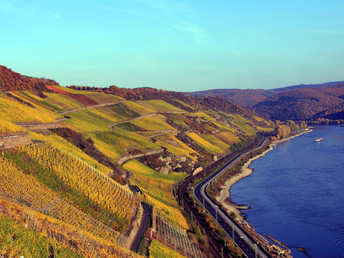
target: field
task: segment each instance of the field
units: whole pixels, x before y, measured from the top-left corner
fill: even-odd
[[[124,154],[127,153],[127,148],[138,148],[142,150],[156,149],[160,149],[160,146],[151,142],[151,140],[146,137],[130,132],[123,130],[119,129],[111,132],[105,132],[97,133],[93,134],[92,138],[96,138],[98,140],[98,146],[102,146],[101,142],[105,142],[104,148],[112,148],[118,153]],[[115,157],[110,157],[113,158]]]
[[[118,245],[103,238],[95,236],[77,227],[65,223],[51,217],[38,212],[26,206],[23,206],[17,203],[0,197],[0,215],[6,216],[6,218],[1,218],[0,223],[0,229],[2,233],[0,238],[4,244],[2,250],[4,257],[10,257],[19,255],[25,252],[27,257],[78,257],[82,256],[91,257],[137,257],[137,255]],[[1,236],[6,236],[9,238],[1,238]],[[48,256],[43,255],[48,253]]]
[[[68,114],[69,118],[70,117],[67,122],[84,132],[108,131],[110,131],[110,125],[111,123],[117,121],[113,118],[110,118],[105,112],[105,114],[101,112],[95,108],[88,108],[90,109],[79,110]]]
[[[24,105],[15,100],[11,99],[3,94],[0,94],[0,107],[1,119],[6,120],[12,122],[32,122],[32,121],[49,123],[47,122],[54,122],[58,115],[54,115],[45,110],[41,108],[37,108]]]
[[[180,181],[187,176],[187,174],[177,173],[173,173],[166,175],[159,173],[156,171],[135,160],[131,160],[125,163],[123,167],[133,173],[131,181],[134,184],[139,186],[140,188],[147,196],[145,200],[146,201],[151,204],[167,218],[172,221],[174,221],[179,224],[184,228],[188,228],[186,222],[184,218],[181,214],[177,203],[173,195],[173,184]]]
[[[160,115],[156,115],[158,116],[148,117],[146,117],[135,120],[131,122],[133,124],[139,127],[149,131],[164,130],[172,130],[176,128],[174,128],[163,121],[164,119],[164,117]]]
[[[230,114],[197,106],[201,110],[196,110],[188,104],[176,99],[171,99],[185,106],[192,108],[195,112],[187,112],[162,100],[141,100],[150,96],[141,96],[139,101],[127,100],[115,95],[89,91],[75,90],[59,86],[48,86],[55,92],[23,91],[0,94],[0,134],[27,132],[13,122],[37,122],[46,123],[55,122],[57,118],[67,118],[60,124],[82,134],[85,139],[75,137],[76,133],[66,134],[65,139],[57,135],[55,130],[27,131],[34,144],[2,151],[0,158],[0,244],[4,243],[3,253],[5,257],[22,255],[37,257],[44,256],[48,257],[85,255],[89,257],[136,256],[128,250],[120,247],[115,243],[125,244],[126,234],[132,230],[132,223],[140,214],[140,200],[153,206],[159,218],[161,228],[160,234],[170,238],[170,244],[177,243],[181,251],[184,247],[194,254],[198,254],[188,241],[185,232],[189,227],[173,194],[175,186],[190,174],[183,172],[171,172],[172,168],[177,171],[184,169],[190,173],[192,168],[203,167],[211,160],[213,155],[227,153],[232,145],[259,131],[270,131],[274,129],[257,126],[268,122],[258,116],[251,120],[239,114]],[[116,164],[116,168],[107,162],[109,167],[103,165],[89,155],[92,155],[105,164],[99,157],[110,160],[115,164],[123,155],[161,149],[166,149],[156,156],[130,160],[121,165]],[[153,240],[149,250],[152,257],[179,257],[178,253]],[[119,184],[107,176],[117,169],[123,171],[127,178],[118,181],[131,183],[124,186]],[[7,227],[18,235],[18,242],[10,243],[11,234],[4,233]],[[31,238],[37,249],[23,248]],[[137,186],[141,190],[134,195],[129,189],[129,185]],[[29,228],[24,230],[28,235],[20,230],[24,223],[29,223]],[[167,175],[155,170],[164,171]]]
[[[49,239],[43,236],[34,230],[27,229],[24,225],[17,223],[10,219],[4,216],[0,216],[0,238],[1,248],[0,252],[3,257],[45,257],[49,257],[53,255],[55,257],[82,257],[82,256],[68,248],[64,247],[57,242]]]
[[[150,109],[153,110],[160,112],[171,111],[184,111],[162,100],[148,100],[144,101],[141,101],[137,102],[137,103]]]
[[[1,159],[1,171],[2,181],[0,182],[1,190],[0,195],[15,200],[36,211],[47,214],[60,220],[96,235],[101,236],[110,240],[116,240],[118,233],[114,230],[108,231],[106,226],[101,224],[103,226],[97,226],[97,221],[88,215],[71,205],[62,198],[67,196],[61,192],[63,191],[55,191],[42,183],[35,177],[30,175],[26,170],[22,171],[13,166],[10,162],[4,159]],[[64,195],[59,196],[58,192]],[[11,176],[5,176],[11,173]]]
[[[0,134],[17,133],[24,132],[27,131],[23,128],[13,123],[5,121],[6,120],[0,120]]]
[[[187,135],[192,139],[199,145],[205,149],[210,153],[215,154],[223,153],[226,152],[219,147],[209,142],[204,139],[199,135],[193,132],[187,133]]]
[[[154,239],[153,239],[150,245],[149,249],[150,257],[155,258],[164,258],[169,257],[174,258],[178,258],[185,257],[180,254],[172,249],[166,246],[158,241]]]
[[[128,192],[113,181],[101,176],[92,167],[88,167],[87,163],[81,162],[73,156],[46,145],[41,144],[41,146],[30,146],[22,147],[15,151],[5,153],[6,157],[16,164],[17,166],[21,167],[24,172],[34,176],[42,183],[69,200],[75,205],[81,209],[87,209],[89,213],[97,217],[97,219],[117,230],[122,231],[127,227],[130,220],[134,214],[135,208],[138,205],[136,199]],[[123,209],[125,207],[131,207],[131,210]],[[94,212],[91,207],[95,207]]]

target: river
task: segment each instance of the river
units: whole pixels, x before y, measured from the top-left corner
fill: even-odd
[[[255,170],[250,176],[241,180],[231,187],[231,199],[234,203],[247,205],[251,208],[243,211],[247,221],[255,228],[258,233],[265,233],[287,245],[292,251],[292,257],[344,257],[344,127],[336,126],[316,126],[313,131],[292,139],[276,146],[274,150],[269,152],[264,156],[254,161],[250,167]],[[313,142],[318,138],[325,138],[320,142]],[[301,252],[298,248],[304,248],[307,253]]]

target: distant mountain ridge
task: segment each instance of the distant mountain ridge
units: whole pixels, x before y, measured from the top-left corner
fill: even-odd
[[[247,107],[268,119],[277,120],[311,120],[319,118],[344,119],[344,81],[330,82],[319,84],[304,85],[304,84],[285,87],[267,90],[257,89],[247,89],[243,90],[237,89],[221,89],[184,93],[188,96],[195,96],[199,97],[206,96],[219,96],[230,100],[244,107]]]

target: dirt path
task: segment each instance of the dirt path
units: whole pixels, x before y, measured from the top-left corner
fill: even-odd
[[[148,206],[142,204],[143,208],[143,217],[141,225],[136,235],[130,248],[131,251],[136,252],[137,252],[139,244],[145,232],[150,218],[150,214]]]

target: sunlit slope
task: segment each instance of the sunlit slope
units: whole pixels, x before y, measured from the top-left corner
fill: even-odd
[[[12,122],[45,122],[43,123],[51,122],[55,122],[56,118],[61,117],[56,113],[51,112],[45,108],[38,106],[33,103],[29,102],[23,102],[15,99],[14,95],[9,96],[4,94],[0,94],[0,112],[2,120],[6,120]]]
[[[183,230],[189,229],[187,223],[173,194],[173,187],[196,169],[210,163],[215,156],[221,156],[230,152],[232,144],[237,143],[249,137],[254,137],[258,131],[273,131],[273,125],[261,118],[234,112],[233,113],[192,104],[179,99],[171,101],[160,99],[139,100],[129,99],[102,92],[76,90],[58,86],[49,86],[50,92],[26,91],[15,91],[10,95],[0,94],[1,127],[0,133],[21,132],[27,131],[12,122],[33,122],[50,123],[60,119],[65,119],[60,125],[81,133],[84,139],[114,164],[110,166],[93,156],[89,149],[83,147],[84,142],[76,142],[81,139],[70,139],[71,135],[61,137],[49,130],[29,132],[33,145],[5,151],[3,164],[12,171],[3,169],[3,176],[13,173],[12,179],[7,177],[2,186],[3,194],[25,205],[30,204],[35,211],[73,227],[79,228],[94,238],[114,242],[118,241],[118,235],[131,228],[130,222],[137,216],[139,201],[146,201],[162,217]],[[116,166],[126,172],[123,176],[127,182],[138,187],[140,192],[133,194],[128,191],[128,186],[120,186],[112,179],[103,179],[113,173]],[[22,192],[15,188],[16,184],[21,186]],[[151,151],[158,151],[158,154],[148,155]]]

